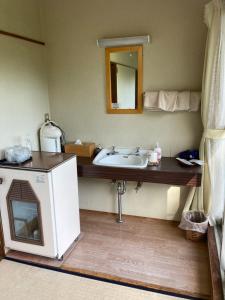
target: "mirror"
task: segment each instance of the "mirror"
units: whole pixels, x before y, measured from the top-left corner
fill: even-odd
[[[107,103],[107,112],[115,114],[128,113],[142,113],[142,65],[143,61],[142,56],[142,46],[126,46],[128,47],[106,48],[106,81]]]

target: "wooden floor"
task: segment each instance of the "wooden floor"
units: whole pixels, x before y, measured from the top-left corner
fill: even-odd
[[[184,232],[177,228],[177,222],[129,216],[125,216],[125,222],[122,224],[115,223],[115,215],[106,213],[87,211],[81,211],[81,228],[83,235],[81,239],[73,249],[62,262],[57,264],[52,260],[52,265],[65,270],[80,272],[86,274],[142,286],[194,297],[209,299],[211,290],[208,253],[206,242],[195,243],[184,239]],[[27,256],[11,250],[6,256],[43,264],[51,265],[51,260],[41,259],[31,255]]]

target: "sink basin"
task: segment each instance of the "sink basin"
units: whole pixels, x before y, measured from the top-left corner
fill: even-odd
[[[106,148],[101,150],[99,154],[97,155],[93,161],[93,164],[101,166],[117,167],[122,168],[135,168],[142,169],[147,167],[148,161],[148,157],[147,157],[150,152],[149,150],[140,150],[138,155],[135,154],[136,150],[136,148],[115,148],[115,154],[112,154],[112,149],[108,148]]]

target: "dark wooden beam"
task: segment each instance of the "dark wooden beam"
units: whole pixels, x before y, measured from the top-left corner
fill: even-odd
[[[41,41],[27,37],[13,33],[2,30],[0,30],[0,34],[7,36],[13,37],[19,39],[27,41],[33,43],[41,45],[45,45],[45,43]]]
[[[220,270],[220,265],[217,248],[216,243],[214,228],[213,226],[210,226],[208,230],[208,249],[209,253],[210,269],[211,274],[212,290],[212,300],[222,300],[224,299],[223,295],[223,291],[221,275]]]

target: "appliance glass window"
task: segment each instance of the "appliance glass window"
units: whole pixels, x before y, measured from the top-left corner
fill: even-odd
[[[12,200],[12,206],[13,224],[14,228],[15,236],[16,237],[20,239],[24,239],[32,241],[41,242],[41,230],[39,225],[38,214],[38,207],[37,203],[31,202]]]
[[[9,221],[11,237],[12,240],[20,242],[27,243],[44,246],[42,222],[40,202],[33,189],[29,181],[13,179],[8,192],[7,197],[7,202]]]

